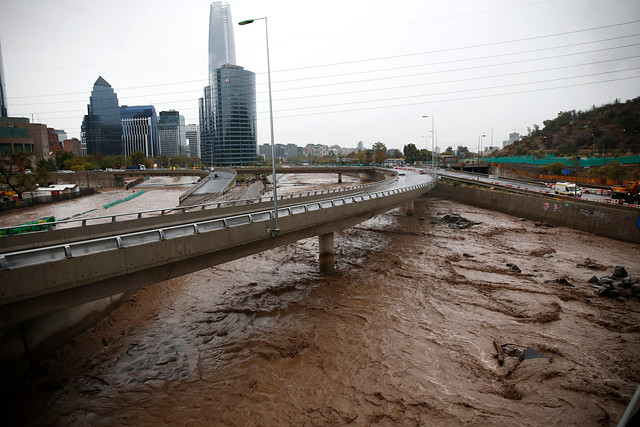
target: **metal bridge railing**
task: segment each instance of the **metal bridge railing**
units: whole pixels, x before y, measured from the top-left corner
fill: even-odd
[[[77,242],[21,251],[0,255],[0,269],[3,270],[54,261],[132,246],[193,235],[263,221],[267,221],[275,217],[273,210],[262,211],[179,225]],[[401,188],[356,195],[351,195],[333,199],[316,201],[297,205],[279,208],[278,213],[280,217],[300,214],[399,194],[432,185],[437,181],[432,181]]]
[[[142,219],[143,217],[158,216],[169,214],[178,214],[196,210],[215,209],[225,207],[239,206],[259,203],[264,202],[273,202],[273,196],[248,199],[231,200],[199,204],[181,207],[176,207],[109,215],[91,217],[87,218],[62,220],[43,224],[43,231],[53,230],[56,226],[67,224],[83,226],[87,226],[89,222],[98,222],[106,220],[113,222],[125,219]],[[335,189],[321,190],[297,193],[279,196],[277,200],[288,200],[299,198],[326,194],[327,195],[352,191],[368,189],[373,187],[386,185],[399,179],[395,176],[390,178],[372,183],[346,187]],[[5,231],[7,235],[13,235],[15,230],[19,230],[22,224],[4,227],[0,227],[0,231]]]

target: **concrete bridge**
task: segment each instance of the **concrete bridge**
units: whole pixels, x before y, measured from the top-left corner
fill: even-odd
[[[148,170],[125,170],[103,171],[81,171],[68,173],[58,172],[50,172],[51,181],[57,184],[75,184],[86,187],[96,187],[100,186],[105,188],[112,187],[123,187],[125,177],[131,177],[135,178],[140,177],[167,176],[197,176],[204,177],[208,175],[209,171],[204,170],[182,169],[150,169]]]
[[[319,258],[321,271],[328,272],[333,268],[333,232],[347,228],[394,208],[404,205],[408,214],[413,213],[413,201],[430,190],[435,184],[435,177],[409,173],[348,194],[328,194],[290,200],[278,207],[280,232],[274,237],[268,232],[273,226],[274,214],[271,203],[265,201],[226,208],[223,215],[212,210],[185,212],[181,215],[159,216],[66,229],[12,236],[0,252],[0,327],[5,327],[86,303],[119,294],[283,245],[308,237],[319,236],[320,248]]]
[[[87,187],[123,187],[125,178],[136,178],[162,176],[194,176],[205,177],[210,174],[210,170],[198,169],[147,169],[143,170],[84,171],[67,173],[57,172],[51,172],[51,182],[58,184],[74,184]],[[379,179],[384,170],[373,166],[347,166],[343,167],[327,166],[306,166],[286,167],[276,167],[276,173],[337,173],[339,183],[343,173],[357,175],[372,180]],[[236,169],[239,176],[254,175],[270,175],[272,171],[270,166],[263,167],[245,167]]]

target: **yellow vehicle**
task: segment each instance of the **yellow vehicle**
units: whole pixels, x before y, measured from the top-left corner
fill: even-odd
[[[624,200],[624,202],[631,204],[636,203],[640,203],[640,181],[624,181],[624,185],[621,187],[617,187],[615,186],[611,188],[612,194],[612,199],[617,199]]]

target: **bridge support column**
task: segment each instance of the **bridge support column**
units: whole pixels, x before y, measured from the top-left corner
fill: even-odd
[[[338,173],[338,183],[342,183],[342,173]]]
[[[408,216],[413,216],[414,212],[414,200],[411,200],[405,204],[405,214]]]
[[[319,236],[319,266],[320,272],[325,273],[331,273],[334,269],[334,233],[328,233]]]

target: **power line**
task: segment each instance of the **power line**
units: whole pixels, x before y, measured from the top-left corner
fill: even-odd
[[[579,83],[545,88],[541,88],[493,94],[488,94],[458,98],[452,98],[428,101],[424,101],[391,105],[364,107],[342,110],[336,110],[320,112],[313,112],[289,115],[277,116],[278,119],[292,118],[333,114],[374,110],[430,104],[453,102],[487,98],[493,98],[497,97],[530,93],[585,86],[622,81],[640,78],[640,75],[634,76],[603,80],[594,82]],[[67,128],[68,131],[79,131],[81,128]],[[198,119],[189,118],[190,122]],[[261,120],[267,120],[266,116]],[[317,107],[308,107],[312,109]],[[263,112],[258,114],[267,114]]]
[[[387,98],[383,98],[372,100],[348,102],[342,102],[338,104],[331,104],[283,109],[275,110],[279,112],[297,110],[303,110],[333,107],[347,105],[363,104],[375,102],[392,101],[400,99],[405,99],[441,95],[446,95],[464,92],[499,89],[503,88],[545,83],[573,79],[598,76],[608,74],[631,71],[640,69],[640,67],[632,67],[623,69],[610,71],[558,78],[541,80],[529,82],[525,82],[470,89],[463,89],[452,91],[447,91],[425,95],[415,95]],[[192,100],[177,101],[167,102],[167,104],[174,104],[178,102],[192,102]],[[41,112],[37,114],[46,114],[59,113],[58,112]],[[70,119],[75,117],[58,117],[55,119]],[[199,107],[187,108],[187,110],[193,110]],[[65,112],[77,112],[77,110],[71,110]],[[264,114],[264,112],[259,112],[256,114]],[[305,99],[305,97],[296,99]]]
[[[616,27],[640,23],[640,19],[627,22],[583,29],[552,34],[511,40],[473,45],[454,48],[440,49],[409,54],[400,55],[351,61],[320,65],[287,69],[277,71],[282,72],[296,71],[314,68],[328,67],[342,65],[346,65],[358,63],[394,59],[413,56],[450,52],[469,49],[475,49],[485,47],[501,45],[541,39],[562,36],[590,31]]]
[[[626,69],[595,73],[559,78],[542,80],[530,82],[512,84],[470,89],[464,89],[453,91],[449,91],[437,93],[433,93],[426,95],[413,95],[400,97],[384,98],[374,100],[347,102],[342,102],[338,104],[330,104],[311,107],[301,107],[286,109],[281,109],[277,111],[287,111],[303,109],[335,107],[335,106],[361,104],[366,103],[387,101],[391,101],[400,99],[415,98],[427,96],[444,95],[465,92],[496,89],[510,87],[535,84],[580,78],[589,77],[620,72],[640,70],[640,67],[633,67]]]
[[[640,23],[640,20],[623,23],[615,24],[548,35],[498,42],[429,51],[360,60],[329,64],[323,64],[297,68],[278,70],[273,70],[271,74],[309,69],[376,61],[391,59],[446,52],[513,43],[538,39],[543,38],[547,38],[613,27],[628,25],[636,23]],[[494,55],[476,58],[441,62],[425,65],[433,65],[470,60],[485,59],[495,57],[520,54],[575,46],[602,42],[638,36],[639,34],[615,37],[588,42],[584,42],[555,47],[537,49],[526,51]],[[145,85],[126,87],[118,89],[119,92],[129,90],[144,88],[196,83],[208,83],[208,80],[202,79],[179,82],[174,82],[149,85]],[[86,91],[81,92],[77,92],[57,94],[37,95],[26,95],[22,96],[8,97],[10,99],[15,99],[35,97],[64,96],[73,95],[86,95]],[[395,68],[389,69],[366,71],[367,72],[390,71]],[[336,74],[336,76],[348,75],[352,73]],[[283,81],[297,81],[296,79]],[[324,76],[312,78],[324,78]],[[282,83],[282,81],[273,83]]]
[[[587,54],[639,46],[639,43],[625,45],[591,50],[544,57],[505,62],[501,63],[479,65],[467,67],[400,75],[394,75],[395,79],[407,77],[413,77],[434,74],[473,70],[476,69],[518,64]],[[406,67],[397,67],[381,70],[347,73],[334,76],[350,75],[368,73],[383,71],[394,71],[402,69],[458,62],[463,62],[481,59],[488,59],[494,57],[509,56],[537,51],[555,49],[580,45],[586,43],[579,43],[579,44],[528,51],[475,58],[455,60],[429,64],[423,64]],[[273,92],[277,92],[324,87],[384,80],[388,80],[388,77],[376,78],[316,85],[277,89]],[[87,102],[83,99],[81,100],[74,100],[30,103],[18,104],[10,104],[14,106],[39,105],[67,104],[77,102]],[[184,91],[158,93],[130,96],[130,98],[139,98],[144,97],[191,93],[200,93],[202,90]],[[296,79],[292,81],[315,79],[318,77],[309,77],[311,78]],[[321,76],[320,78],[335,77],[333,76]],[[162,86],[175,84],[173,83],[167,83]],[[147,87],[153,87],[157,85],[148,85]],[[632,36],[638,36],[640,34],[636,34]],[[614,59],[610,61],[615,61],[619,59]],[[629,56],[627,59],[634,58]]]
[[[613,82],[640,78],[640,75],[634,76],[612,79],[604,80],[596,82],[589,82],[545,88],[527,90],[503,93],[482,95],[460,98],[455,98],[411,103],[379,106],[375,107],[365,107],[361,108],[335,111],[318,112],[297,114],[286,116],[278,116],[279,119],[286,118],[291,118],[315,115],[333,114],[358,111],[380,109],[400,107],[419,105],[450,102],[487,98],[537,92],[576,87]]]

